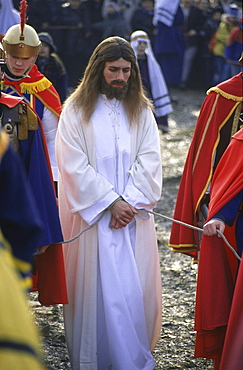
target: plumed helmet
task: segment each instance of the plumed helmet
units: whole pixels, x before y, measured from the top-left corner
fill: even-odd
[[[2,41],[3,46],[5,51],[9,54],[16,57],[27,58],[38,55],[41,46],[41,42],[39,38],[37,33],[34,28],[26,24],[25,24],[23,32],[21,32],[21,28],[19,24],[16,24],[9,28],[4,37]]]

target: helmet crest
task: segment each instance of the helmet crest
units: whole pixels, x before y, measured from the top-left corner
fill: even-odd
[[[25,0],[21,0],[20,3],[20,8],[19,6],[20,14],[20,30],[21,28],[20,40],[23,41],[24,39],[24,27],[26,23],[27,19],[26,12],[27,14],[27,7],[28,9],[27,1]]]

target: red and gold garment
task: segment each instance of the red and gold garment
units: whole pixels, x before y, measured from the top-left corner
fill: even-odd
[[[183,172],[179,189],[174,214],[174,219],[179,220],[191,225],[197,226],[197,215],[199,204],[210,184],[213,174],[216,152],[220,142],[223,138],[223,129],[228,128],[228,142],[231,136],[240,128],[239,123],[239,115],[242,108],[242,85],[243,81],[242,76],[242,72],[232,78],[210,89],[207,96],[202,105],[189,150]],[[199,249],[198,231],[173,222],[172,226],[169,245],[175,252],[181,252],[197,258],[197,252]],[[224,143],[224,149],[227,147],[228,143]]]
[[[200,251],[200,257],[198,273],[195,318],[195,330],[197,331],[195,351],[195,357],[200,357],[211,358],[215,360],[215,365],[214,370],[219,369],[219,365],[229,318],[232,310],[232,299],[234,295],[235,284],[238,267],[238,260],[222,239],[217,236],[203,236]],[[237,194],[243,189],[243,128],[233,136],[233,138],[217,167],[212,183],[211,198],[209,205],[209,211],[208,220],[212,218],[215,214]],[[231,227],[226,226],[224,234],[231,245],[237,250],[234,225]],[[231,325],[235,325],[235,316],[231,321]],[[237,308],[234,303],[234,310]],[[242,299],[240,304],[242,307]]]

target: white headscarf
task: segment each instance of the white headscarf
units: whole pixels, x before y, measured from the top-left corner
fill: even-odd
[[[172,26],[174,19],[174,17],[177,11],[178,7],[180,3],[180,0],[156,0],[154,10],[154,17],[153,22],[155,26],[156,26],[158,22],[164,23],[166,25],[170,27]]]
[[[144,41],[147,43],[147,47],[145,51],[146,55],[147,55],[148,69],[150,80],[151,90],[157,117],[164,116],[172,112],[172,108],[169,93],[161,69],[155,57],[152,49],[150,40],[146,32],[139,30],[132,33],[130,37],[130,42],[136,56],[138,55],[137,48],[139,41]]]
[[[16,24],[18,24],[20,23],[20,19],[19,12],[15,9],[14,8],[12,0],[0,0],[0,32],[1,34],[5,34],[10,27]]]

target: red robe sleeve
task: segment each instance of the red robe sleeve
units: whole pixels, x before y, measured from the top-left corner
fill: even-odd
[[[222,238],[215,236],[208,237],[203,235],[201,247],[198,274],[195,315],[195,329],[197,332],[195,350],[195,357],[200,357],[211,358],[215,360],[215,369],[218,369],[222,351],[231,308],[238,265],[238,261],[230,249],[227,247]],[[241,129],[233,138],[230,144],[221,159],[215,172],[212,184],[211,197],[208,220],[212,218],[221,208],[243,188],[243,129]],[[231,245],[236,249],[235,231],[234,227],[226,227],[224,234]]]

